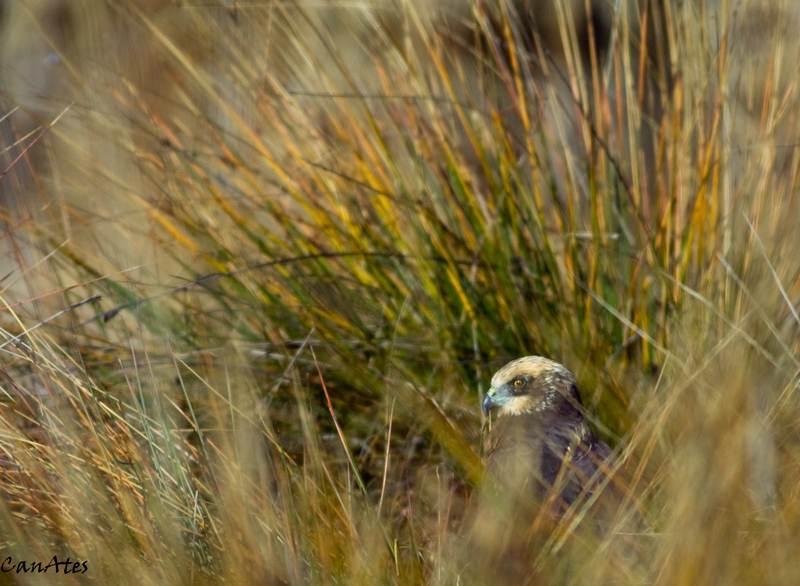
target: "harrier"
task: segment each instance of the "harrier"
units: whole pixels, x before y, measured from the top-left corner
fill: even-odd
[[[483,412],[497,410],[497,418],[485,443],[484,454],[487,473],[506,491],[532,493],[542,498],[547,495],[558,510],[564,511],[578,499],[585,499],[602,485],[612,464],[610,448],[594,436],[585,417],[575,377],[562,365],[542,357],[529,356],[512,361],[497,372],[492,379],[491,386],[482,403]]]
[[[624,499],[623,490],[611,484],[610,473],[617,468],[610,448],[594,436],[586,420],[575,377],[562,365],[542,357],[528,356],[511,362],[495,373],[482,405],[484,412],[497,411],[497,416],[484,446],[486,481],[476,500],[468,543],[464,574],[470,576],[469,583],[479,585],[514,584],[549,584],[560,574],[560,583],[571,566],[560,563],[557,557],[540,555],[554,539],[569,538],[578,521],[585,538],[572,543],[593,543],[596,538],[605,539],[606,558],[617,560],[607,568],[634,567],[638,545],[625,542],[632,532],[618,530]],[[606,569],[597,568],[599,578]]]

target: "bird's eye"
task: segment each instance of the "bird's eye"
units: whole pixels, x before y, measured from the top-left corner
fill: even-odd
[[[518,388],[524,386],[525,382],[523,379],[518,379],[520,378],[513,380],[513,386]]]

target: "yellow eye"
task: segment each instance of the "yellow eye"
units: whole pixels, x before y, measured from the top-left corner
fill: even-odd
[[[513,386],[518,388],[524,386],[525,382],[521,379],[515,379],[512,384],[513,384]]]

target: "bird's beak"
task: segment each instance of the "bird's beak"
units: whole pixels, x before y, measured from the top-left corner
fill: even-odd
[[[496,393],[496,389],[492,386],[484,397],[482,403],[482,409],[485,414],[489,414],[487,413],[498,404],[495,398]]]

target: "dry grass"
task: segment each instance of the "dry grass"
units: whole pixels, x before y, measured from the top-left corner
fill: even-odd
[[[796,72],[781,71],[786,45],[778,34],[766,45],[764,79],[741,65],[748,46],[730,33],[752,14],[734,6],[712,18],[692,6],[669,6],[645,26],[636,10],[616,19],[610,47],[582,57],[569,2],[557,2],[563,54],[546,45],[509,5],[485,12],[480,4],[442,31],[410,3],[394,12],[306,12],[295,6],[249,7],[238,13],[190,8],[174,13],[122,2],[103,26],[125,28],[129,47],[147,46],[153,77],[116,56],[86,60],[79,43],[60,54],[75,104],[22,159],[49,203],[8,224],[18,270],[7,280],[2,407],[2,554],[47,563],[54,554],[88,560],[89,572],[63,578],[64,582],[148,583],[470,583],[485,572],[469,555],[463,512],[480,476],[481,394],[496,367],[519,355],[541,353],[574,370],[600,435],[620,452],[631,484],[627,495],[645,513],[648,531],[600,537],[567,520],[536,550],[535,583],[794,584],[800,541],[800,406],[797,399],[800,261],[797,238],[798,149]],[[646,30],[660,37],[671,71],[640,48]],[[34,330],[49,309],[101,295]],[[617,539],[635,543],[641,557],[619,555]],[[51,156],[46,171],[30,162],[39,147]],[[6,579],[33,584],[40,576],[6,573]],[[108,206],[89,197],[107,193]]]

